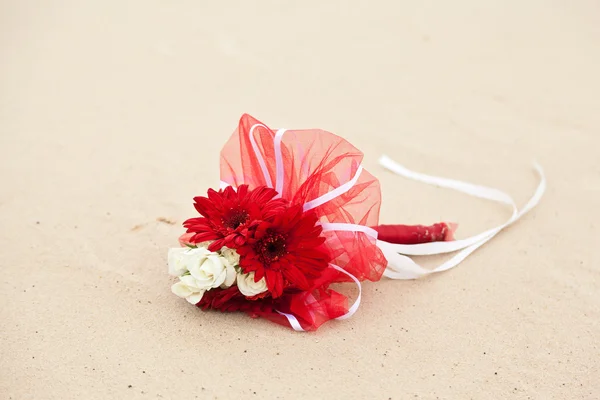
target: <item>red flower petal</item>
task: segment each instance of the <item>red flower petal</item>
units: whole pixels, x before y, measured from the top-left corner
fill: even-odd
[[[207,190],[207,197],[194,197],[194,207],[203,216],[186,220],[183,225],[187,228],[188,233],[196,233],[191,240],[195,243],[207,240],[217,240],[210,247],[211,251],[219,250],[223,246],[234,248],[243,246],[250,232],[248,228],[254,228],[262,222],[273,218],[287,206],[287,200],[273,198],[278,194],[275,190],[265,187],[259,187],[251,191],[247,185],[241,185],[236,190],[230,186],[218,191],[211,189]]]

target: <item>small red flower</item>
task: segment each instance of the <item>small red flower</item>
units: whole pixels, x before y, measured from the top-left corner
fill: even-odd
[[[306,290],[310,288],[310,281],[319,277],[322,271],[328,267],[330,257],[324,246],[325,238],[321,236],[322,230],[321,225],[316,225],[318,218],[313,212],[303,213],[302,206],[293,206],[279,212],[271,221],[263,221],[250,231],[245,244],[237,249],[240,256],[240,265],[244,273],[254,272],[256,281],[265,277],[268,289],[274,299],[283,294],[284,289],[291,288]]]
[[[223,247],[236,248],[244,244],[250,228],[257,225],[263,220],[272,218],[286,207],[287,201],[273,198],[278,194],[275,190],[264,186],[249,190],[248,185],[240,185],[237,191],[231,186],[217,191],[208,189],[208,197],[194,197],[194,207],[203,216],[186,220],[183,225],[189,233],[195,233],[189,239],[189,243],[198,243],[211,240],[215,241],[209,247],[209,251],[216,251]]]

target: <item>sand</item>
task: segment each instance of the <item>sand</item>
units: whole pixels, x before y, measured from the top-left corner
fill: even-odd
[[[600,6],[592,1],[323,2],[319,1],[212,4],[189,1],[2,1],[0,8],[0,251],[1,284],[0,399],[212,399],[297,398],[320,399],[600,399],[600,286],[598,221],[600,200],[600,77]],[[365,167],[381,179],[384,199],[381,215],[382,222],[427,223],[445,220],[459,221],[461,238],[503,222],[511,211],[492,203],[401,179],[378,167],[376,158],[385,153],[416,170],[499,187],[523,204],[537,185],[530,163],[534,158],[545,167],[550,185],[539,207],[449,272],[418,281],[383,281],[365,284],[363,304],[353,319],[328,323],[315,333],[301,334],[263,320],[197,310],[169,292],[173,279],[166,274],[166,250],[176,245],[182,221],[195,214],[190,200],[218,182],[218,152],[245,111],[275,127],[322,128],[346,137],[366,153]]]

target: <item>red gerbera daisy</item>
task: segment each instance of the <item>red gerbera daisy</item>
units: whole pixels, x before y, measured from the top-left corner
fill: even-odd
[[[217,251],[222,247],[237,248],[245,243],[250,227],[257,225],[260,221],[272,218],[286,207],[287,201],[273,198],[278,194],[275,190],[264,186],[249,190],[248,185],[240,185],[237,190],[230,186],[217,192],[212,189],[208,189],[208,197],[194,197],[194,207],[203,217],[192,218],[185,221],[183,226],[187,228],[187,232],[195,233],[189,240],[192,244],[211,240],[215,241],[209,246],[209,251]]]
[[[302,206],[292,206],[281,212],[271,221],[262,221],[249,233],[245,245],[237,249],[240,256],[240,265],[244,273],[254,272],[256,282],[265,277],[269,292],[275,298],[281,296],[285,288],[294,288],[306,290],[310,287],[310,280],[319,277],[322,271],[328,267],[330,257],[324,246],[325,238],[321,236],[322,230],[321,225],[316,225],[318,218],[313,212],[303,213]]]

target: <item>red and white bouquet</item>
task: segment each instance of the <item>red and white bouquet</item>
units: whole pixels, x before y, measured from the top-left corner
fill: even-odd
[[[221,190],[208,189],[207,196],[194,197],[194,207],[200,215],[183,222],[187,232],[179,239],[182,247],[170,249],[168,257],[169,273],[179,278],[172,288],[172,292],[200,308],[224,311],[243,311],[254,317],[262,317],[298,330],[314,330],[328,320],[350,318],[360,305],[360,281],[378,281],[384,275],[397,279],[412,279],[452,267],[536,204],[544,189],[543,180],[529,204],[520,213],[509,196],[497,190],[441,178],[430,177],[407,170],[387,158],[382,160],[383,165],[401,175],[514,206],[513,218],[503,225],[468,239],[453,240],[454,224],[440,223],[429,226],[379,225],[381,194],[378,180],[362,167],[363,154],[344,139],[323,130],[273,130],[247,114],[240,119],[239,125],[221,152]],[[436,254],[461,250],[453,259],[434,270],[423,269],[406,255]],[[352,282],[359,286],[359,295],[351,307],[346,296],[332,289],[332,283]]]

